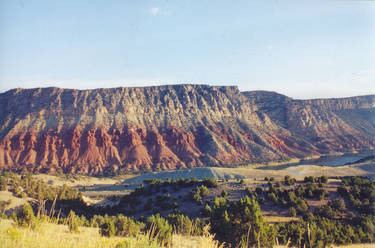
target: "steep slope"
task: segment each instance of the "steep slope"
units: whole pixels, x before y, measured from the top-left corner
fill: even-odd
[[[14,89],[0,94],[0,167],[45,172],[57,172],[92,174],[107,172],[169,169],[199,167],[207,165],[227,165],[261,161],[283,160],[292,158],[336,152],[365,151],[375,149],[375,95],[339,99],[295,100],[276,93],[259,91],[249,92],[240,92],[237,87],[218,87],[202,85],[170,85],[156,87],[79,90],[54,88]]]

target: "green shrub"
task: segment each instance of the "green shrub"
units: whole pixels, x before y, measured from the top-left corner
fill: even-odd
[[[0,191],[5,191],[7,188],[7,179],[5,177],[1,176],[0,177]]]
[[[167,245],[171,242],[172,232],[172,227],[168,222],[167,220],[163,218],[158,214],[154,215],[153,215],[147,219],[147,230],[149,230],[150,239],[156,238],[158,242],[161,246]]]
[[[139,234],[141,230],[144,226],[143,227],[143,223],[141,223],[134,221],[134,219],[121,215],[119,215],[116,220],[116,225],[115,223],[116,231],[116,235],[120,236],[129,237],[134,237],[138,234]]]
[[[11,214],[10,219],[14,221],[14,223],[17,223],[18,225],[18,221],[17,214],[14,210]]]
[[[267,198],[275,204],[278,202],[278,199],[276,195],[274,194],[276,193],[271,192],[273,193],[268,193],[267,196]]]
[[[284,184],[287,186],[291,186],[295,184],[296,183],[296,179],[294,178],[289,177],[291,176],[286,175],[284,178]]]
[[[289,210],[289,216],[291,217],[295,217],[296,215],[296,209],[294,207],[290,207]]]
[[[322,176],[319,178],[319,182],[324,184],[328,182],[328,180],[327,176]]]
[[[111,237],[115,235],[116,233],[115,225],[114,224],[112,220],[110,220],[106,219],[104,223],[100,225],[100,229],[99,231],[102,236]]]
[[[259,186],[257,186],[255,190],[255,191],[259,196],[263,191],[263,189]]]
[[[307,183],[313,183],[317,180],[312,176],[307,176],[304,178],[304,182]]]
[[[204,208],[202,208],[201,213],[206,216],[210,216],[210,215],[212,211],[212,210],[209,204],[206,204]]]
[[[69,231],[75,233],[79,233],[78,222],[79,221],[77,216],[76,216],[74,211],[72,210],[71,210],[68,217],[68,223]]]
[[[190,235],[192,235],[191,234],[193,230],[193,224],[189,217],[181,214],[171,214],[167,216],[167,218],[168,222],[172,225],[174,230],[177,234]]]
[[[217,179],[215,178],[207,178],[202,180],[203,185],[204,185],[209,188],[216,188],[218,185]]]
[[[331,206],[334,209],[340,212],[344,211],[346,208],[345,203],[343,199],[335,199],[333,200],[328,203],[330,207]]]
[[[318,216],[328,218],[334,218],[336,214],[334,210],[329,206],[325,205],[326,206],[321,206],[316,208],[314,212],[315,215]]]
[[[236,247],[241,244],[245,247],[272,247],[275,241],[276,234],[272,226],[264,222],[261,214],[259,205],[255,199],[251,199],[247,196],[235,202],[227,203],[224,198],[216,198],[214,202],[214,206],[210,220],[210,223],[217,238],[221,241],[228,242],[231,246]]]
[[[200,204],[202,204],[202,197],[207,196],[209,193],[209,191],[207,187],[203,185],[196,187],[196,189],[190,191],[191,198],[197,203]]]
[[[207,187],[203,185],[198,188],[200,192],[200,195],[203,197],[208,195],[209,193],[209,191]]]
[[[90,226],[93,227],[100,227],[101,225],[102,224],[103,224],[105,220],[103,216],[99,215],[95,215],[91,218],[90,222]]]
[[[222,198],[223,197],[226,197],[228,195],[227,191],[223,189],[221,193]]]
[[[29,203],[26,203],[20,211],[18,211],[17,215],[17,219],[16,219],[18,226],[25,227],[31,227],[33,220],[34,222],[35,217],[34,213]]]
[[[304,200],[300,198],[296,200],[298,201],[297,202],[295,207],[298,214],[304,215],[303,214],[308,210],[308,206],[305,200]]]

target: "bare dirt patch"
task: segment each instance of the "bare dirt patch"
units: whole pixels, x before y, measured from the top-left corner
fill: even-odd
[[[14,196],[12,192],[6,191],[0,191],[0,202],[4,201],[5,202],[9,202],[11,203],[7,205],[4,210],[7,212],[12,211],[19,208],[32,199],[27,197],[23,198],[21,198]]]

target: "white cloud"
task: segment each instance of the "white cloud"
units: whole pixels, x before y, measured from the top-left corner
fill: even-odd
[[[170,15],[171,13],[172,12],[168,10],[162,9],[159,7],[154,7],[150,9],[149,12],[154,16],[166,15]]]
[[[156,7],[152,8],[151,7],[150,13],[151,11],[151,14],[155,16],[161,13],[160,10],[160,8]]]

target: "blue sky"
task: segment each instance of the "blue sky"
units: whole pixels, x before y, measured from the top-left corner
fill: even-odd
[[[83,89],[89,88],[190,83],[217,85],[238,85],[241,90],[266,90],[275,91],[296,98],[340,97],[369,94],[375,94],[375,1],[346,0],[304,1],[275,0],[243,1],[236,0],[218,1],[171,0],[167,1],[95,0],[66,0],[62,1],[38,0],[0,0],[0,91],[17,87],[28,88],[52,86]]]

